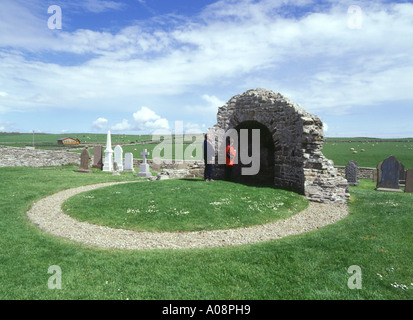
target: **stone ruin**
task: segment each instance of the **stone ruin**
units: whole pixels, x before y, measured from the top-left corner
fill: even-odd
[[[219,108],[217,116],[217,123],[211,131],[236,129],[239,137],[240,129],[248,129],[250,143],[252,129],[260,129],[260,172],[254,176],[243,176],[240,171],[243,165],[239,163],[233,170],[233,181],[244,183],[266,183],[296,191],[306,196],[309,200],[322,203],[345,203],[349,198],[349,193],[347,180],[339,174],[332,161],[325,158],[322,152],[324,138],[322,121],[318,117],[307,112],[302,108],[280,94],[263,89],[249,90],[242,94],[234,96],[223,106]],[[216,164],[214,168],[214,177],[219,178],[224,178],[225,164]],[[218,153],[223,144],[222,139],[218,139],[216,150],[216,160],[218,157]]]

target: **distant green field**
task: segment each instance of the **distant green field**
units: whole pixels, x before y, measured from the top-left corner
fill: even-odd
[[[394,142],[391,140],[378,140],[374,142],[347,142],[330,142],[334,139],[328,139],[324,144],[323,153],[327,158],[333,160],[335,165],[341,166],[345,166],[348,162],[352,160],[356,161],[360,167],[376,167],[379,162],[392,155],[396,157],[401,162],[404,164],[405,168],[413,168],[413,142]],[[352,147],[357,152],[355,155],[351,149]]]
[[[72,149],[76,152],[81,152],[84,147],[83,143],[89,145],[98,144],[106,144],[107,134],[79,133],[72,134],[68,133],[66,134],[34,134],[34,147],[40,149],[59,149],[63,148]],[[125,154],[129,152],[133,154],[134,158],[142,158],[141,152],[146,149],[150,152],[148,158],[151,159],[153,154],[153,150],[159,143],[158,138],[154,137],[151,135],[133,135],[111,134],[112,148],[118,144],[122,144],[122,148]],[[0,133],[0,145],[19,147],[33,146],[33,134],[29,133]],[[62,146],[57,144],[57,140],[64,137],[69,137],[80,140],[83,145],[73,146]],[[161,151],[161,156],[170,159],[184,159],[184,154],[175,156],[176,150],[175,143],[172,143],[170,155],[165,155],[165,151]],[[203,155],[199,152],[193,151],[191,160],[201,160]],[[192,141],[184,141],[183,150],[186,150],[187,147],[195,141],[195,137],[193,137]],[[93,147],[89,149],[89,150],[93,156]],[[161,137],[162,141],[166,140],[170,138]]]
[[[345,166],[349,161],[353,160],[357,162],[360,167],[376,167],[379,162],[392,155],[404,164],[406,168],[413,168],[413,138],[393,139],[383,139],[363,137],[347,138],[327,138],[323,148],[323,154],[329,159],[333,160],[335,165],[340,166]],[[79,139],[82,143],[92,145],[96,143],[102,144],[106,143],[106,134],[82,133],[65,134],[34,134],[34,144],[36,148],[44,148],[48,149],[61,148],[74,148],[66,146],[58,146],[57,140],[63,137],[70,137]],[[133,153],[134,158],[142,158],[141,153],[143,149],[147,149],[150,153],[148,159],[152,158],[154,148],[159,144],[155,141],[151,143],[152,135],[134,135],[112,134],[112,142],[113,146],[117,144],[131,144],[122,146],[124,153],[129,152]],[[33,142],[33,134],[29,133],[0,133],[0,145],[18,146],[19,147],[32,146]],[[176,155],[175,143],[172,143],[172,152],[170,157],[161,152],[161,156],[167,158],[182,159],[182,156]],[[192,151],[193,160],[202,160],[202,155],[198,152]],[[185,141],[183,148],[184,150],[196,140],[191,141]],[[76,152],[81,152],[83,146],[77,146]],[[358,153],[353,153],[352,148]],[[93,155],[93,147],[90,150]]]
[[[28,146],[32,146],[34,138],[34,142],[35,146],[41,146],[58,147],[57,140],[66,137],[77,138],[83,143],[106,143],[107,134],[81,133],[75,133],[53,134],[43,134],[35,133],[34,135],[31,133],[0,133],[0,144],[5,145]],[[152,139],[150,135],[133,135],[111,134],[112,143],[135,143],[138,141],[144,141]]]

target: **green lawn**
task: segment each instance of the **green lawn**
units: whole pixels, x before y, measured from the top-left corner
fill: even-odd
[[[115,176],[101,172],[85,174],[76,173],[77,167],[55,168],[0,168],[0,247],[0,299],[217,299],[413,299],[413,235],[412,194],[376,192],[373,183],[363,180],[358,187],[351,187],[350,215],[340,222],[309,233],[268,242],[237,247],[184,250],[131,251],[96,249],[52,236],[40,230],[28,221],[25,213],[34,201],[64,189],[98,182],[132,180],[137,179],[135,174]],[[55,265],[62,269],[62,290],[48,288],[48,268]],[[350,290],[348,286],[350,275],[347,270],[354,265],[360,266],[362,273],[362,288]]]
[[[186,179],[176,180],[172,179],[165,181],[153,181],[150,185],[146,183],[117,185],[79,194],[67,200],[63,206],[64,212],[81,221],[87,221],[98,225],[142,231],[194,231],[236,228],[267,223],[286,218],[306,208],[309,201],[302,196],[292,192],[269,187],[255,187],[223,181],[205,182],[201,179]]]

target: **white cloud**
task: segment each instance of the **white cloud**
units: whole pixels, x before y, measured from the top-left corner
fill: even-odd
[[[317,110],[344,110],[350,106],[375,104],[379,101],[413,100],[413,91],[408,88],[413,70],[413,42],[405,40],[411,38],[413,7],[410,3],[396,4],[359,2],[363,15],[362,30],[348,29],[347,5],[332,3],[312,12],[307,12],[298,17],[291,17],[285,14],[285,4],[298,6],[298,11],[307,5],[316,3],[312,1],[239,1],[219,1],[209,6],[197,17],[182,21],[170,31],[164,30],[163,23],[168,22],[167,17],[159,17],[160,24],[145,28],[143,24],[127,26],[117,33],[80,29],[73,32],[60,31],[52,34],[45,27],[45,22],[28,7],[29,2],[2,0],[0,7],[0,29],[5,30],[0,40],[0,46],[13,48],[0,50],[0,83],[4,84],[8,109],[17,108],[22,110],[39,106],[57,106],[79,105],[79,101],[135,96],[146,94],[166,95],[190,92],[192,88],[206,86],[210,90],[218,89],[222,84],[239,88],[245,83],[252,83],[251,88],[259,87],[261,81],[274,86],[267,89],[278,90],[278,86],[292,94],[291,99],[300,102],[304,108],[311,107]],[[90,55],[90,59],[79,65],[67,66],[31,58],[18,50],[22,49],[40,53],[46,50],[57,53]],[[119,124],[119,128],[129,126],[142,128],[169,127],[167,120],[144,110],[137,114],[138,121]],[[224,103],[212,95],[203,95],[205,103],[190,108],[212,114]],[[89,1],[85,5],[92,11],[119,9],[113,1]],[[16,28],[16,21],[27,21],[27,28]],[[141,115],[152,118],[145,122]]]
[[[143,106],[137,112],[133,113],[133,117],[136,127],[136,129],[141,131],[148,130],[151,132],[158,130],[168,130],[170,129],[168,121],[166,118],[162,118],[152,110],[145,106]]]
[[[95,130],[107,130],[110,126],[110,130],[115,131],[139,131],[147,133],[151,133],[155,131],[164,130],[170,130],[168,119],[160,117],[156,112],[145,106],[142,106],[139,110],[132,114],[132,120],[124,119],[115,125],[109,126],[109,120],[101,117],[94,121],[92,125]]]
[[[94,121],[92,125],[94,129],[101,130],[106,130],[108,127],[108,120],[104,118],[100,117],[98,119]]]
[[[123,119],[121,123],[116,124],[116,125],[111,127],[111,130],[116,131],[128,131],[134,128],[132,126],[127,119]]]
[[[152,110],[145,106],[144,106],[139,110],[133,114],[133,119],[134,117],[135,122],[139,123],[143,123],[160,119],[160,116],[158,115]]]

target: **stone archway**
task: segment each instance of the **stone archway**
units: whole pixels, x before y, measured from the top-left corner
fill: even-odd
[[[223,106],[219,108],[217,116],[217,123],[212,129],[226,132],[230,129],[238,130],[245,128],[249,129],[255,126],[269,132],[264,134],[265,138],[271,136],[272,148],[266,148],[274,153],[272,159],[273,185],[294,190],[303,194],[309,199],[313,201],[329,203],[345,203],[349,197],[348,182],[338,172],[331,160],[326,159],[322,153],[322,149],[324,138],[322,123],[318,117],[307,112],[302,108],[280,94],[263,89],[247,90],[244,94],[234,96]],[[216,178],[222,177],[224,165],[216,164]],[[223,148],[219,140],[216,150]]]

